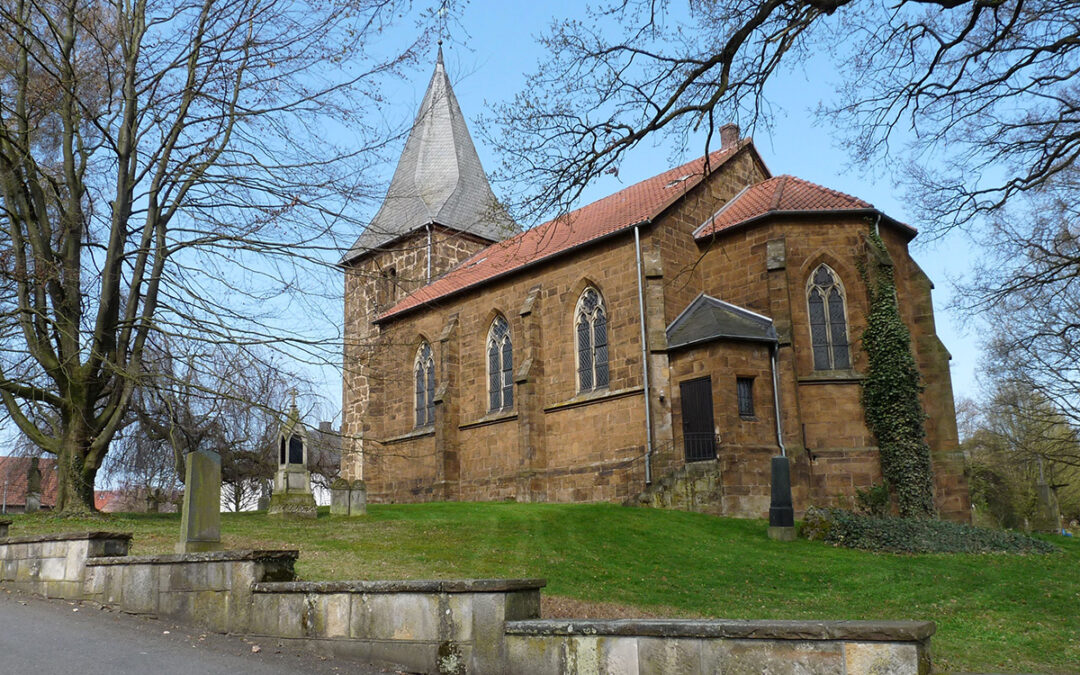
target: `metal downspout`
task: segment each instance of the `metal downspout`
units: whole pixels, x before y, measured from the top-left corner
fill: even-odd
[[[426,225],[427,240],[426,283],[430,283],[431,279],[432,265],[432,238],[431,223]]]
[[[770,357],[772,379],[773,383],[774,405],[776,424],[777,441],[780,449],[781,456],[786,457],[786,450],[782,438],[781,410],[780,408],[777,365],[777,356],[779,345],[775,344],[770,347],[771,354]]]
[[[641,332],[642,362],[644,393],[647,450],[645,456],[645,480],[646,486],[651,485],[652,480],[651,461],[653,450],[651,416],[651,393],[648,362],[648,350],[646,338],[646,323],[644,301],[642,266],[642,259],[639,230],[641,224],[635,224],[634,229],[635,248],[637,271],[639,312]]]

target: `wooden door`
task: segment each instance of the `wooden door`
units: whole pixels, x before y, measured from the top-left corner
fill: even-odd
[[[709,460],[716,459],[716,454],[711,377],[706,377],[680,382],[682,423],[686,462]]]

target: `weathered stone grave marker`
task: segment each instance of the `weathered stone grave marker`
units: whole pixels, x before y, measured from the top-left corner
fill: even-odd
[[[186,553],[215,551],[223,548],[220,538],[220,524],[221,462],[219,454],[208,450],[198,450],[186,454],[186,475],[181,528],[181,538],[175,549],[179,553]]]
[[[39,458],[34,457],[30,459],[29,467],[27,473],[27,488],[25,498],[25,513],[33,513],[40,510],[42,491],[42,474],[39,467]]]

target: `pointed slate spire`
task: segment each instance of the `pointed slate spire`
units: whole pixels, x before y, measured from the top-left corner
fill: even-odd
[[[495,242],[521,230],[496,200],[478,156],[445,69],[440,41],[435,69],[399,161],[383,204],[377,214],[344,257],[342,262],[349,262],[402,236],[430,224],[436,224]]]

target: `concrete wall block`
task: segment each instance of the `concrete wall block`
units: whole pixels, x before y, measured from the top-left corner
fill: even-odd
[[[228,573],[229,563],[205,563],[206,575],[205,582],[207,591],[229,591],[228,581],[229,577]]]
[[[349,630],[351,599],[349,594],[341,594],[323,595],[317,596],[317,615],[321,623],[321,628],[318,634],[322,637],[338,638],[349,636]]]
[[[156,575],[150,565],[139,565],[126,568],[122,567],[124,580],[122,591],[122,606],[125,611],[137,613],[153,613],[156,608],[158,591]],[[104,569],[99,567],[95,569]]]
[[[653,638],[637,637],[637,657],[640,664],[640,672],[647,673],[694,674],[701,672],[701,640],[691,639]]]
[[[908,643],[849,643],[844,644],[844,662],[848,673],[872,673],[876,675],[921,675],[924,671],[920,666],[921,657],[919,645]]]
[[[40,582],[36,591],[49,598],[61,598],[69,600],[76,600],[83,599],[81,583],[75,581],[61,580],[45,580]]]
[[[192,622],[195,614],[194,607],[194,594],[190,592],[168,591],[159,594],[158,603],[158,614],[182,622]]]
[[[82,541],[69,542],[65,557],[65,567],[66,565],[65,577],[70,580],[80,580],[85,572],[85,563],[87,555],[88,546],[88,542]]]
[[[304,621],[307,612],[307,604],[303,593],[284,593],[278,594],[278,609],[277,630],[272,634],[284,637],[297,638],[306,636]]]
[[[85,568],[85,572],[83,580],[83,596],[101,603],[101,596],[104,590],[106,575],[106,568],[94,566]]]
[[[18,566],[18,561],[13,559],[5,559],[0,564],[0,581],[10,582],[15,580]]]
[[[387,639],[426,640],[439,640],[439,629],[438,613],[439,605],[437,596],[428,594],[388,594],[386,595],[369,596],[369,603],[375,608],[373,615],[379,619],[372,626],[372,637]]]
[[[193,598],[192,602],[193,620],[195,624],[217,632],[228,632],[230,623],[229,600],[229,593],[213,590],[203,590],[191,594]]]
[[[473,626],[474,620],[472,594],[446,594],[446,607],[442,612],[440,619],[444,624],[440,631],[440,637],[446,638],[459,642],[471,642],[473,638]]]
[[[506,672],[511,673],[534,673],[538,674],[555,673],[566,673],[564,666],[564,657],[565,645],[564,641],[546,637],[514,635],[507,637],[507,665]]]
[[[368,661],[375,663],[406,666],[406,671],[436,673],[435,665],[438,658],[438,643],[402,641],[374,641],[367,644]]]
[[[272,593],[255,593],[253,597],[250,624],[250,632],[259,635],[276,635],[278,628],[280,612],[279,601],[282,594]]]
[[[123,579],[125,571],[125,567],[115,566],[98,568],[104,576],[103,591],[101,602],[104,604],[115,605],[119,606],[122,600],[123,590]]]
[[[778,675],[843,675],[847,672],[855,673],[868,671],[845,671],[842,643],[828,641],[749,640],[709,640],[703,652],[702,667],[706,668],[718,664],[724,672],[736,675],[757,675],[764,672],[774,673]]]
[[[48,557],[41,560],[40,575],[41,580],[49,580],[56,581],[65,580],[67,564],[66,557]]]
[[[171,591],[196,591],[207,590],[207,566],[202,563],[183,563],[168,566],[167,588]]]
[[[535,619],[540,619],[540,611],[541,593],[540,589],[523,590],[505,593],[505,599],[504,620],[509,621]]]

